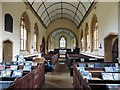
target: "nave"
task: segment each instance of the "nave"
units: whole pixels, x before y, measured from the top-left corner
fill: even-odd
[[[68,0],[63,0],[51,2],[51,0],[20,0],[20,2],[16,2],[16,0],[0,0],[0,61],[0,73],[1,79],[0,77],[2,88],[4,86],[3,82],[10,81],[10,87],[7,89],[24,89],[22,88],[29,89],[38,89],[36,88],[44,89],[50,88],[52,89],[71,88],[82,90],[93,90],[90,88],[95,87],[101,86],[99,88],[103,90],[108,90],[108,83],[114,85],[118,84],[118,90],[120,87],[120,42],[120,29],[119,25],[120,19],[119,20],[120,12],[120,2],[113,0],[105,2],[98,0],[75,0],[71,2]],[[46,61],[50,61],[55,68],[52,74],[52,68],[51,71],[46,73],[44,71],[44,63],[43,56]],[[84,69],[82,66],[85,76],[87,72],[88,78],[86,83],[86,78],[84,79],[80,70],[81,64],[84,65]],[[64,63],[59,59],[59,54],[66,54],[66,60]],[[36,64],[34,64],[34,59],[32,58],[36,58]],[[22,59],[17,57],[22,55]],[[73,66],[72,62],[77,62]],[[26,73],[26,64],[28,68]],[[14,73],[14,70],[17,71],[17,73]],[[113,78],[107,78],[111,76]],[[92,80],[96,78],[98,80]],[[90,78],[88,77],[89,75],[90,72]],[[105,89],[102,88],[104,85]],[[41,64],[41,59],[43,60]],[[41,58],[41,54],[43,57]],[[73,74],[73,76],[69,75]],[[108,71],[105,70],[108,69]]]
[[[59,58],[57,63],[56,64],[55,68],[53,72],[54,73],[50,72],[46,73],[45,78],[45,83],[43,89],[73,89],[73,77],[71,77],[67,66],[66,63],[66,59],[63,59]]]

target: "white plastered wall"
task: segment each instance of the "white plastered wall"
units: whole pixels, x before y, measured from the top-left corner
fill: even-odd
[[[47,38],[49,35],[50,34],[52,34],[50,33],[57,29],[61,28],[70,30],[70,31],[76,35],[78,41],[79,35],[78,31],[79,33],[78,29],[75,24],[72,24],[74,23],[69,20],[65,19],[59,19],[55,21],[48,26],[46,34]]]
[[[82,24],[82,25],[79,29],[80,31],[82,27],[84,32],[85,28],[85,23],[88,23],[89,27],[89,32],[90,34],[91,21],[94,13],[97,17],[97,18],[99,25],[99,45],[101,42],[102,46],[102,49],[98,49],[98,52],[92,52],[92,54],[102,56],[104,56],[104,40],[105,36],[109,34],[110,32],[117,33],[118,33],[118,3],[116,2],[98,2],[89,14]]]
[[[53,48],[59,48],[59,40],[61,36],[65,36],[65,37],[67,41],[67,48],[71,48],[73,44],[72,42],[72,38],[68,35],[70,34],[63,33],[61,33],[57,35],[56,36],[54,40],[55,41],[54,44],[55,42],[55,47]]]
[[[21,54],[20,49],[20,21],[21,17],[24,12],[28,12],[27,13],[29,17],[31,29],[31,35],[30,46],[32,45],[33,41],[33,36],[34,26],[36,22],[37,22],[39,30],[39,38],[38,36],[39,42],[39,46],[41,43],[43,35],[46,39],[46,30],[41,24],[39,21],[27,6],[22,2],[3,2],[2,5],[2,17],[3,21],[2,23],[3,29],[2,27],[2,32],[1,34],[0,32],[0,37],[2,33],[2,42],[3,41],[8,39],[11,40],[13,43],[13,61],[17,60],[16,59],[15,56],[19,54],[20,52]],[[13,33],[11,33],[4,31],[4,16],[7,12],[8,13],[13,17]],[[23,54],[28,54],[33,53],[31,49],[29,53],[25,53]],[[2,58],[2,54],[0,57]]]
[[[2,62],[2,2],[0,0],[0,14],[1,12],[0,17],[0,62]]]

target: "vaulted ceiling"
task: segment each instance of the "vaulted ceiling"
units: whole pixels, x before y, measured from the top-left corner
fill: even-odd
[[[84,17],[92,5],[94,0],[28,0],[28,3],[30,6],[39,17],[40,19],[43,23],[46,28],[54,21],[58,19],[62,19],[61,18],[70,20],[71,21],[79,28],[79,26]]]

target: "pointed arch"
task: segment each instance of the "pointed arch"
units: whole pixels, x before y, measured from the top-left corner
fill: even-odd
[[[29,17],[27,13],[28,12],[24,12],[21,17],[20,22],[20,50],[22,51],[26,51],[30,52],[30,35],[31,33],[30,26],[31,28],[30,23]]]
[[[98,31],[99,33],[98,29],[99,25],[98,23],[97,16],[94,14],[91,21],[91,32],[90,30],[91,36],[91,46],[90,44],[91,48],[91,52],[96,50],[97,52],[98,48]]]
[[[34,49],[35,51],[39,51],[38,45],[39,47],[38,43],[39,45],[38,41],[39,31],[38,24],[36,22],[34,26],[34,30],[33,43]]]
[[[85,48],[85,50],[86,52],[89,48],[89,30],[88,32],[89,28],[88,23],[86,23],[85,26],[85,46],[84,44]]]
[[[9,39],[5,40],[3,42],[3,62],[11,63],[10,62],[12,61],[13,57],[13,42]]]
[[[119,54],[118,51],[118,35],[115,39],[114,37],[112,48],[112,62],[117,62],[118,54]]]
[[[107,34],[104,38],[104,61],[107,62],[114,62],[118,61],[116,60],[119,54],[118,49],[118,39],[117,41],[118,37],[118,34],[114,32],[111,32]]]
[[[5,24],[5,31],[7,31],[13,33],[13,17],[8,13],[6,13],[5,16],[5,22],[4,20]]]
[[[81,29],[81,33],[79,34],[81,34],[80,41],[80,46],[82,52],[84,50],[84,46],[83,33],[83,29]]]
[[[40,50],[44,55],[45,53],[45,37],[43,36],[41,45],[40,46]]]
[[[59,39],[59,47],[62,48],[66,48],[67,46],[67,40],[65,36],[61,36]]]
[[[49,39],[52,33],[59,29],[64,29],[70,32],[74,35],[76,42],[76,47],[78,47],[78,39],[76,34],[71,30],[67,28],[55,28],[52,32],[51,31],[47,37],[47,43],[46,41],[47,45],[46,48],[47,46],[47,50],[48,52],[49,40]]]

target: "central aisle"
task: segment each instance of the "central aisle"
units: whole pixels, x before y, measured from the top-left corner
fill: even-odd
[[[66,64],[65,63],[65,59],[59,59],[55,67],[55,71],[54,69],[53,74],[52,72],[48,72],[45,76],[45,82],[44,89],[49,89],[47,88],[51,89],[49,88],[54,89],[69,89],[67,88],[72,89],[73,89],[73,77],[70,77],[70,73],[69,72]]]

